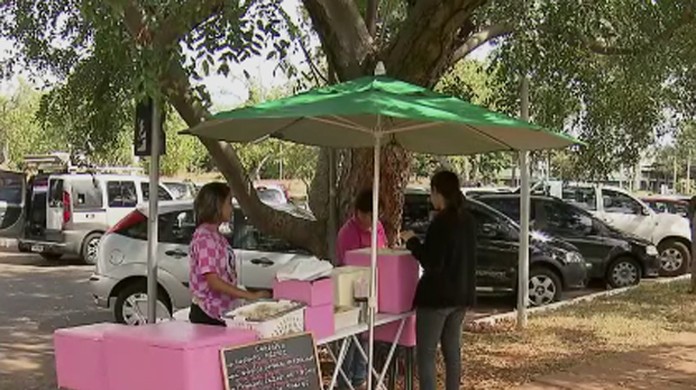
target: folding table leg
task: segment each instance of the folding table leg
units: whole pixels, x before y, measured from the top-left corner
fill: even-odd
[[[329,353],[332,359],[336,364],[328,390],[332,390],[335,388],[338,377],[340,374],[344,380],[349,384],[351,390],[353,390],[352,385],[348,379],[343,371],[342,366],[344,360],[349,346],[351,341],[350,338],[346,338],[341,342],[341,346],[338,358],[336,358],[333,352],[329,349]]]

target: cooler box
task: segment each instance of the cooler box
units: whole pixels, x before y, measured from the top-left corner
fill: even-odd
[[[128,328],[124,325],[108,323],[96,324],[71,328],[59,329],[54,332],[54,347],[58,387],[73,390],[107,390],[107,372],[106,357],[103,339],[104,334],[114,329]]]
[[[416,316],[412,314],[406,321],[400,337],[396,344],[408,347],[416,347]],[[399,321],[381,326],[375,328],[375,340],[390,343],[390,344],[394,341],[401,321]]]
[[[257,338],[253,331],[227,328],[218,326],[200,325],[176,321],[156,324],[124,328],[107,333],[104,338],[106,349],[106,361],[108,368],[109,390],[149,390],[156,389],[179,390],[224,390],[223,376],[221,366],[221,349],[255,342]]]
[[[334,286],[332,278],[324,278],[313,281],[300,281],[296,280],[280,281],[274,281],[273,288],[273,298],[279,300],[289,300],[301,302],[311,306],[320,306],[333,304],[334,298]]]
[[[335,331],[335,327],[334,308],[333,304],[329,304],[322,306],[306,307],[304,313],[304,328],[306,332],[311,332],[316,340],[319,340],[333,335]]]
[[[419,278],[419,264],[409,251],[403,250],[396,250],[382,249],[378,251],[377,271],[378,312],[392,314],[399,314],[412,310],[415,293]],[[370,248],[347,252],[345,261],[347,265],[359,266],[370,266]]]
[[[369,262],[367,267],[361,266],[343,266],[336,268],[332,271],[331,278],[333,280],[334,292],[334,306],[339,307],[355,306],[354,295],[354,283],[362,278],[369,279],[370,273]]]

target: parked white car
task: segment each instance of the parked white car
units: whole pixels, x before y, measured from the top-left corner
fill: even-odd
[[[147,295],[146,277],[147,273],[147,207],[141,207],[132,212],[105,234],[99,247],[96,270],[89,280],[95,302],[100,306],[112,309],[117,322],[133,325],[145,324]],[[189,201],[160,202],[159,209],[159,242],[157,247],[158,267],[158,318],[170,318],[174,311],[190,305],[189,280],[189,246],[195,227],[193,215],[193,203]],[[247,288],[270,289],[278,269],[290,261],[311,256],[308,252],[290,245],[283,241],[262,233],[249,223],[239,208],[235,207],[232,229],[220,229],[231,233],[229,239],[235,250],[239,285]],[[299,217],[312,218],[311,214],[294,206],[275,204],[271,206]]]
[[[684,273],[688,270],[691,260],[690,249],[690,227],[687,219],[677,215],[662,213],[657,213],[642,201],[629,192],[620,188],[607,186],[581,185],[563,186],[561,196],[563,200],[579,206],[591,212],[609,224],[622,231],[648,240],[657,246],[660,253],[661,263],[661,274],[665,276],[676,276]]]

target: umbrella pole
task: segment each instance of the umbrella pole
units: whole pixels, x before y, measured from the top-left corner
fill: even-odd
[[[527,306],[529,294],[529,261],[530,201],[529,171],[528,160],[528,152],[524,151],[520,151],[519,156],[521,180],[520,213],[519,259],[518,270],[518,282],[517,325],[518,329],[524,329],[527,325]]]
[[[367,389],[372,390],[373,378],[372,373],[372,369],[374,362],[374,327],[376,311],[377,297],[376,280],[377,258],[378,232],[380,173],[380,163],[381,135],[376,133],[374,148],[374,157],[373,189],[372,193],[373,197],[373,208],[371,238],[371,255],[370,290],[368,304],[368,324],[369,328],[368,349],[368,366]]]
[[[151,324],[156,323],[157,307],[157,253],[158,231],[158,198],[159,176],[159,160],[161,144],[160,133],[160,117],[158,104],[156,99],[153,99],[153,116],[151,134],[151,148],[149,180],[149,198],[148,231],[147,272],[147,323]]]

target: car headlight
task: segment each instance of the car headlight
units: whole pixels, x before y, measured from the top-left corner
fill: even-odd
[[[584,263],[584,259],[583,258],[578,252],[568,252],[566,255],[566,263]]]
[[[658,256],[659,253],[657,248],[653,245],[650,245],[646,247],[646,254],[649,256]]]

